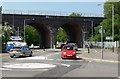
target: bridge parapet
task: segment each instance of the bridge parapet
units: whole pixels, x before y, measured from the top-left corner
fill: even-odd
[[[3,9],[2,12],[4,14],[19,14],[26,15],[24,14],[31,15],[45,15],[58,16],[68,16],[73,12],[68,12],[54,11],[47,11],[33,10],[19,10],[7,9]],[[104,17],[103,14],[93,13],[80,12],[76,12],[78,13],[83,17]]]

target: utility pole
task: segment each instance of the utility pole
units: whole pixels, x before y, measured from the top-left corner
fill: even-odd
[[[111,3],[112,7],[112,33],[113,41],[112,39],[113,45],[113,53],[114,51],[114,5],[112,4]]]

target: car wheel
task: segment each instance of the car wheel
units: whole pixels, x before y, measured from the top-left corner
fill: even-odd
[[[13,56],[9,56],[12,58],[13,58]]]

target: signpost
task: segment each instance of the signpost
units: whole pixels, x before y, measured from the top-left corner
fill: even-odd
[[[111,41],[112,39],[113,41],[113,37],[111,36],[107,36],[106,39],[107,40]]]
[[[103,33],[105,33],[105,31],[101,25],[101,29],[100,27],[99,32],[101,35],[101,56],[103,60]]]

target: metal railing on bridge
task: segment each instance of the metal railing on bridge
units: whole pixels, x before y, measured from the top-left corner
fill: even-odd
[[[46,15],[59,16],[70,16],[68,15],[72,14],[72,12],[68,12],[54,11],[47,11],[33,10],[19,10],[7,9],[3,9],[2,12],[2,14],[18,14],[25,15],[23,14],[30,15]],[[74,12],[79,14],[83,17],[104,17],[103,14],[93,13],[79,12]]]

